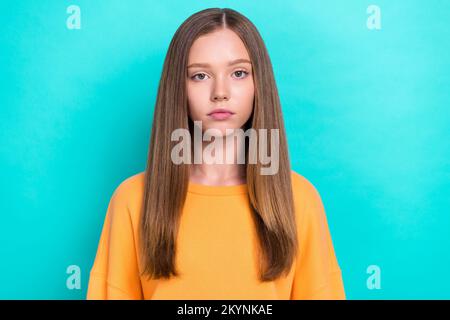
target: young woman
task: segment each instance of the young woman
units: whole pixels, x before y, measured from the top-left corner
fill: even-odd
[[[162,72],[155,109],[147,166],[145,171],[128,178],[117,187],[109,204],[95,260],[91,270],[87,298],[92,299],[345,299],[341,270],[336,258],[321,197],[316,189],[307,179],[290,169],[287,144],[280,104],[271,64],[266,48],[256,28],[246,17],[231,9],[212,8],[201,11],[188,18],[177,30],[170,44]],[[209,145],[208,141],[223,142],[233,134],[244,129],[259,133],[258,139],[270,132],[271,138],[259,140],[255,145],[248,139],[233,139],[233,143],[219,143],[209,152],[213,156],[226,154],[232,161],[201,161]],[[262,172],[266,164],[260,159],[251,163],[250,159],[262,154],[251,147],[259,148],[268,143],[277,163],[272,172]],[[182,156],[182,162],[175,159],[178,142],[174,133],[181,129],[191,134]],[[201,124],[200,134],[212,133],[209,140],[194,138]],[[245,159],[244,163],[237,161],[243,154]]]

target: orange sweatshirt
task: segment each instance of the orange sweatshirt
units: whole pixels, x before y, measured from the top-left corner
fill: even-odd
[[[315,187],[304,177],[293,171],[291,171],[300,255],[296,258],[288,275],[271,282],[260,283],[257,278],[256,236],[252,223],[247,194],[246,185],[224,186],[209,186],[190,183],[177,238],[176,265],[181,274],[179,278],[148,280],[145,276],[139,277],[139,246],[137,233],[144,187],[144,171],[132,176],[125,180],[117,187],[110,200],[88,284],[87,299],[239,299],[346,299],[340,267],[336,258],[321,197]]]

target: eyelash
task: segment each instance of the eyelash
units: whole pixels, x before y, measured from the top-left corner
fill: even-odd
[[[233,74],[237,72],[241,72],[245,74],[245,76],[243,77],[238,78],[238,79],[242,79],[246,77],[246,76],[250,73],[244,70],[237,70],[233,72]],[[190,77],[190,79],[197,81],[195,78],[196,76],[202,74],[206,74],[204,73],[198,73]],[[203,79],[201,80],[197,80],[200,81],[205,80]]]

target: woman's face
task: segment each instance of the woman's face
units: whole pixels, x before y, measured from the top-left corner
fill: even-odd
[[[202,36],[195,40],[189,52],[187,74],[187,88],[189,115],[192,121],[202,121],[202,131],[212,128],[220,130],[222,135],[226,134],[226,129],[241,129],[250,117],[253,109],[254,93],[254,86],[251,62],[245,46],[239,36],[229,29],[221,29],[212,33]]]

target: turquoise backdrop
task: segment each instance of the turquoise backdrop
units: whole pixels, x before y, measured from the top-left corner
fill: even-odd
[[[316,186],[324,203],[348,299],[450,299],[450,89],[450,1],[389,0],[305,1],[139,1],[107,0],[37,1],[0,1],[0,215],[0,299],[85,299],[89,274],[108,203],[114,189],[126,178],[145,169],[153,108],[164,57],[175,30],[190,15],[207,7],[229,7],[240,11],[252,20],[262,34],[272,60],[286,123],[292,167]],[[80,269],[80,288],[67,287],[69,265]],[[67,22],[73,13],[71,4],[80,10],[80,28]],[[370,287],[374,276],[378,277],[380,287]],[[376,5],[380,14],[375,17],[370,5]],[[371,28],[376,17],[380,28]],[[374,275],[373,267],[381,272]]]

